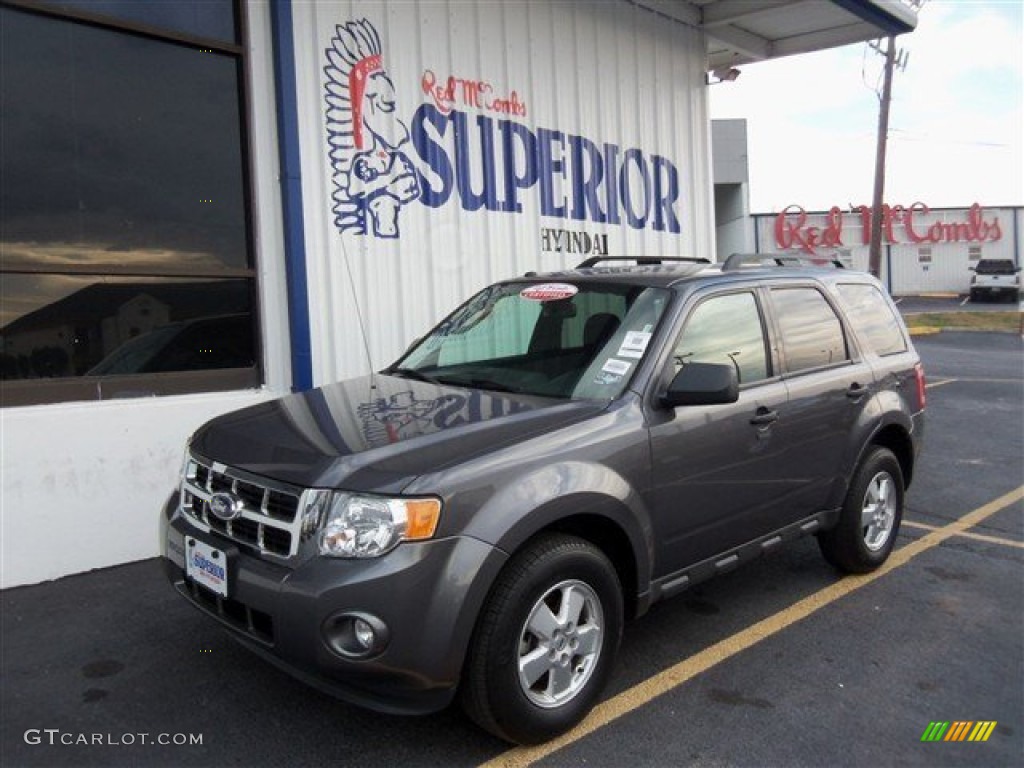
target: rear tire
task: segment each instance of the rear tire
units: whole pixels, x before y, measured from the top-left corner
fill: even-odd
[[[479,619],[469,651],[461,693],[463,709],[478,725],[503,739],[518,744],[540,744],[569,730],[586,716],[598,700],[610,674],[619,645],[623,621],[623,597],[617,574],[609,559],[589,542],[570,535],[544,535],[515,555],[500,575]]]
[[[884,563],[893,549],[902,517],[904,504],[904,481],[901,467],[893,453],[884,447],[872,447],[860,464],[848,491],[837,526],[818,535],[819,546],[826,560],[839,570],[850,573],[865,573],[875,570]]]

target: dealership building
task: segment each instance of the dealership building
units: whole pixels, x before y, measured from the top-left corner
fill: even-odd
[[[922,201],[904,205],[884,205],[882,211],[882,253],[879,276],[894,296],[939,293],[968,294],[973,269],[981,259],[1008,259],[1019,265],[1024,237],[1024,210],[1019,206],[984,206],[975,202],[966,207],[933,209]],[[753,240],[757,251],[773,251],[836,259],[856,269],[868,270],[872,210],[870,205],[832,207],[826,212],[808,212],[797,204],[775,214],[760,214],[752,216]]]
[[[125,3],[112,0],[1,0],[2,176],[0,180],[0,383],[2,431],[0,586],[9,587],[155,556],[160,508],[177,481],[187,437],[212,416],[384,366],[449,310],[489,282],[525,273],[570,267],[590,256],[711,256],[739,242],[743,250],[792,248],[843,253],[860,266],[862,215],[855,211],[803,212],[796,201],[783,218],[748,215],[742,182],[714,175],[706,88],[738,66],[908,32],[917,22],[912,8],[899,0],[642,0],[455,2],[177,0],[172,3]],[[891,283],[902,280],[902,262],[937,275],[940,251],[959,233],[985,254],[1019,253],[1020,211],[982,207],[936,212],[913,202],[891,212]]]
[[[739,119],[712,121],[712,136],[717,258],[720,262],[733,253],[779,254],[840,262],[847,267],[868,272],[872,215],[871,203],[835,205],[824,211],[807,209],[798,202],[771,213],[751,213],[749,206],[749,177],[746,120]],[[1020,206],[994,206],[973,202],[958,208],[933,208],[921,201],[908,201],[904,204],[882,205],[880,279],[894,296],[940,293],[968,294],[974,266],[983,259],[1009,260],[1019,267],[1024,249],[1024,209]]]

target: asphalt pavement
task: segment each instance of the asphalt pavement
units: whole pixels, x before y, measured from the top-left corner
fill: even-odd
[[[478,730],[455,708],[431,717],[385,717],[342,703],[309,689],[236,645],[222,630],[175,595],[154,559],[1,593],[0,762],[1,766],[301,766],[478,766],[484,764],[564,766],[841,766],[936,765],[1020,766],[1024,755],[1024,503],[1010,495],[1024,484],[1024,350],[1016,334],[945,333],[917,340],[930,382],[926,448],[915,479],[892,568],[868,581],[844,580],[821,559],[814,539],[805,540],[663,603],[627,627],[619,663],[608,693],[608,718],[547,754],[519,752]],[[921,742],[930,722],[997,722],[986,742]]]

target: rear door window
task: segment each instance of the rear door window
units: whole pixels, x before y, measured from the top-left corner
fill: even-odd
[[[841,322],[832,307],[820,292],[812,287],[794,287],[770,290],[770,297],[781,335],[785,359],[785,370],[790,373],[827,367],[848,361],[849,356]]]

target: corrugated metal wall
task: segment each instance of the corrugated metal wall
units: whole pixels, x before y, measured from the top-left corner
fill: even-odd
[[[373,367],[384,366],[449,310],[490,282],[535,270],[561,269],[579,262],[587,255],[553,251],[572,237],[543,230],[575,232],[576,242],[606,243],[609,255],[714,255],[709,135],[704,78],[704,41],[701,32],[626,2],[321,2],[293,5],[314,383],[361,374],[369,369],[355,306],[361,308]],[[467,148],[463,181],[477,191],[493,178],[491,199],[479,210],[468,210],[459,188],[458,145]],[[392,174],[387,191],[375,186],[378,171]],[[511,212],[509,186],[519,180],[514,194],[521,211]],[[390,100],[395,107],[390,119],[378,110]],[[416,182],[398,178],[412,165]],[[441,95],[425,91],[424,82],[441,88]],[[450,76],[458,79],[451,93],[444,93]]]

